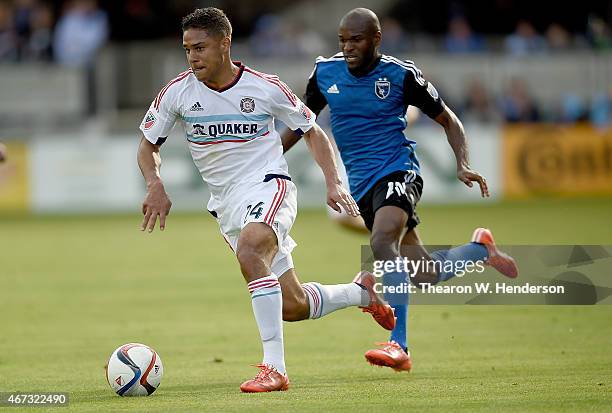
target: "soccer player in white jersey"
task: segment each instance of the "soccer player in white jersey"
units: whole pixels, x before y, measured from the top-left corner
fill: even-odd
[[[163,88],[152,103],[140,126],[143,135],[138,152],[138,162],[147,185],[147,192],[142,208],[144,216],[141,229],[152,232],[158,219],[160,231],[164,229],[171,204],[160,177],[160,147],[177,121],[182,124],[192,157],[211,193],[208,209],[216,217],[223,235],[236,255],[251,296],[253,310],[263,345],[263,361],[256,377],[243,383],[240,387],[243,392],[257,392],[286,390],[289,384],[284,359],[282,320],[293,321],[318,318],[344,307],[360,306],[384,328],[391,330],[395,324],[394,311],[374,293],[374,275],[364,272],[358,274],[354,282],[340,285],[300,284],[293,267],[291,252],[296,245],[288,234],[297,214],[296,189],[289,176],[280,138],[274,127],[274,118],[281,120],[291,129],[304,136],[313,156],[325,175],[328,205],[337,210],[341,207],[352,216],[358,216],[358,208],[339,178],[334,155],[328,138],[315,122],[315,115],[275,76],[260,73],[230,58],[231,26],[223,11],[212,7],[196,10],[182,20],[183,43],[190,69],[182,73]]]

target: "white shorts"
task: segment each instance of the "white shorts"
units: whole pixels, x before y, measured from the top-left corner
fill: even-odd
[[[278,177],[281,175],[268,175],[265,182],[247,183],[233,189],[223,202],[215,207],[215,213],[223,236],[234,252],[237,248],[237,243],[242,229],[251,222],[260,222],[265,223],[271,227],[277,236],[279,250],[273,260],[271,268],[272,272],[279,277],[289,269],[294,268],[291,253],[297,244],[289,235],[290,230],[295,220],[297,213],[297,190],[294,184],[289,179]]]

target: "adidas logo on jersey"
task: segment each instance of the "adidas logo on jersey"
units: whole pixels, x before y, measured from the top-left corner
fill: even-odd
[[[340,93],[338,88],[336,84],[334,84],[327,89],[327,93],[334,94],[338,94]]]
[[[204,109],[199,102],[200,101],[196,101],[196,103],[194,103],[190,109],[190,111],[203,111]]]

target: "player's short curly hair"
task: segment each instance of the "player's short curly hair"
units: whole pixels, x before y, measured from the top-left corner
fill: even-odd
[[[206,30],[211,36],[230,37],[232,33],[232,29],[231,24],[225,13],[220,9],[213,7],[197,8],[191,13],[182,19],[182,31],[192,28]]]

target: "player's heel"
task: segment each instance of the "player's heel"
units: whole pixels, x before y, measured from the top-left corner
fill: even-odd
[[[506,277],[515,278],[518,276],[518,266],[513,258],[497,248],[491,230],[486,228],[477,228],[473,233],[471,242],[482,244],[487,248],[488,256],[486,264],[491,266]]]

